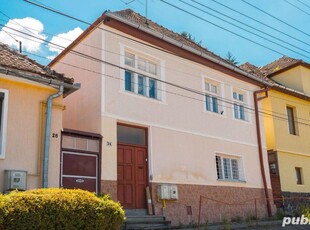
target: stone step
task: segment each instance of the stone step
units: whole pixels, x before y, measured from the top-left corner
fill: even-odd
[[[167,221],[164,216],[156,215],[148,215],[146,214],[146,210],[125,210],[126,221],[124,222],[123,229],[126,230],[130,230],[137,229],[135,230],[143,229],[147,230],[156,229],[170,229],[171,223],[171,221]]]
[[[125,210],[125,215],[128,216],[141,216],[148,215],[147,210],[148,209],[125,209],[124,212]]]
[[[170,226],[171,222],[169,221],[162,221],[164,222],[152,223],[134,223],[126,222],[125,221],[123,230],[140,230],[145,229],[143,230],[149,229],[147,230],[156,229],[170,229]]]

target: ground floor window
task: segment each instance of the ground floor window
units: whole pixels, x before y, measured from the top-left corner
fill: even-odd
[[[217,175],[217,179],[224,180],[243,180],[242,172],[241,159],[236,157],[232,157],[219,155],[216,155],[216,163]]]
[[[302,175],[302,168],[298,167],[295,167],[296,181],[298,185],[302,185],[303,184]]]

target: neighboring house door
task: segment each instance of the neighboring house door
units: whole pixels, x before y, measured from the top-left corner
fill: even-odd
[[[60,186],[66,188],[77,188],[97,193],[99,192],[99,183],[100,179],[99,175],[100,169],[100,160],[99,155],[100,139],[91,137],[83,136],[76,136],[64,134],[62,136],[61,166],[61,171]]]
[[[146,142],[146,129],[144,129],[133,127],[129,127],[121,125],[118,125],[118,135],[117,158],[117,192],[118,200],[120,201],[124,208],[133,209],[146,209],[146,194],[145,189],[148,185],[148,162]],[[131,142],[129,143],[123,143],[125,142]]]

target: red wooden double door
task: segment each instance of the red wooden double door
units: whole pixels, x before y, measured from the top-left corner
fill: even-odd
[[[117,192],[118,200],[120,201],[124,208],[131,209],[142,209],[146,208],[146,194],[145,189],[148,184],[148,179],[147,177],[148,173],[147,152],[147,148],[120,144],[118,144],[117,155]]]

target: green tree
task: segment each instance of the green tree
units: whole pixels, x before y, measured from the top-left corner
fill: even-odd
[[[197,44],[201,46],[202,41],[197,42],[194,36],[193,36],[189,33],[185,31],[181,32],[180,35],[184,37]]]
[[[236,65],[240,62],[238,62],[236,57],[233,55],[232,54],[229,50],[224,59],[234,65]]]

